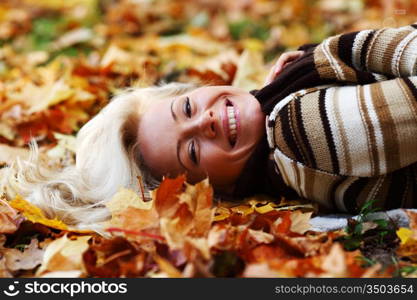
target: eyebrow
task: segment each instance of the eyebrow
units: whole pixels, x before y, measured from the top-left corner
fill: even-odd
[[[176,151],[177,159],[179,163],[185,170],[189,171],[188,169],[183,163],[180,157],[180,152],[181,144],[182,142],[180,138],[177,143]],[[171,103],[170,107],[172,118],[175,120],[173,121],[177,121],[177,117],[173,109],[173,105],[176,98],[174,98]]]

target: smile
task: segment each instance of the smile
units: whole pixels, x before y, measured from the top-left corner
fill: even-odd
[[[236,110],[231,101],[227,99],[226,102],[226,116],[224,124],[225,129],[227,133],[228,139],[231,146],[234,147],[236,143],[237,139],[237,126],[238,128],[237,114]]]

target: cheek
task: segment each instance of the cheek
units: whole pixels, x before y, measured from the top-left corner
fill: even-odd
[[[240,174],[244,166],[239,162],[235,162],[226,156],[218,155],[207,155],[203,168],[208,175],[212,184],[219,184],[221,185],[234,183],[237,178]]]

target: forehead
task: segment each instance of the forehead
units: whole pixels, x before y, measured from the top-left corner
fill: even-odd
[[[156,99],[142,115],[140,119],[138,128],[139,148],[146,164],[155,175],[160,176],[170,174],[175,175],[181,171],[177,159],[176,149],[178,132],[177,134],[175,123],[172,117],[170,108],[173,98]]]

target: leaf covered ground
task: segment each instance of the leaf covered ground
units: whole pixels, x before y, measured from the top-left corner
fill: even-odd
[[[294,49],[303,44],[318,42],[331,34],[384,26],[401,26],[414,22],[417,11],[416,1],[340,0],[295,1],[251,0],[228,1],[206,0],[150,1],[80,0],[65,1],[51,0],[5,0],[0,3],[0,161],[3,168],[15,157],[28,155],[27,144],[33,137],[37,141],[49,164],[59,167],[74,163],[74,137],[80,127],[105,106],[111,96],[126,87],[174,81],[234,85],[249,90],[260,87],[274,60],[285,50]],[[19,197],[9,201],[2,198],[0,202],[0,277],[36,277],[45,276],[92,277],[417,277],[417,213],[408,212],[411,228],[400,228],[393,221],[381,219],[370,221],[366,217],[375,209],[371,202],[363,206],[359,220],[350,219],[345,229],[331,232],[316,232],[311,230],[308,220],[319,211],[315,205],[302,200],[270,199],[259,196],[238,203],[216,202],[207,180],[194,186],[186,184],[183,177],[165,180],[154,193],[152,202],[144,202],[139,194],[122,188],[107,205],[113,216],[103,226],[103,236],[94,232],[76,230],[58,220],[48,218],[41,210]]]

